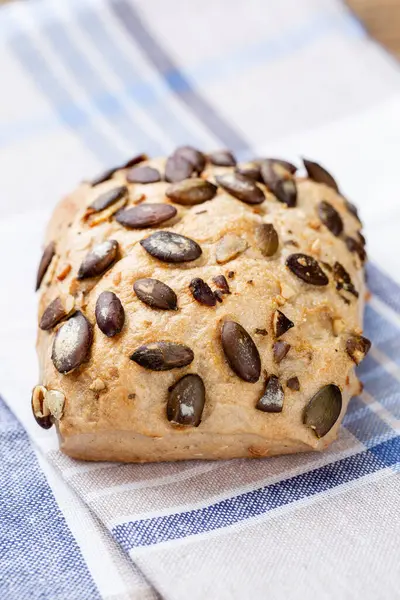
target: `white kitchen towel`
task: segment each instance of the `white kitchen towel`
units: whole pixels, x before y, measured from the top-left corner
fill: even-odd
[[[400,150],[400,75],[396,64],[367,35],[345,6],[335,0],[189,0],[46,0],[10,3],[0,9],[0,182],[0,250],[3,264],[0,292],[0,544],[0,598],[61,600],[146,598],[189,599],[340,598],[390,599],[400,597],[400,491],[398,469],[400,458],[400,290],[392,278],[400,282],[398,226],[400,216],[397,175]],[[152,155],[168,152],[183,142],[203,148],[230,147],[240,159],[256,155],[280,154],[299,163],[302,155],[320,160],[336,175],[347,195],[358,204],[365,223],[370,252],[369,281],[372,296],[366,311],[366,333],[375,343],[361,370],[365,391],[352,401],[338,440],[324,455],[309,454],[256,461],[196,462],[144,465],[88,464],[67,458],[58,451],[55,433],[38,429],[30,413],[30,390],[38,380],[35,354],[36,300],[32,290],[44,226],[55,202],[81,179],[144,150]]]

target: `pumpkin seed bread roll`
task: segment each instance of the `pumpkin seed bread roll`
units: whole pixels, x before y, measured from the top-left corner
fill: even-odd
[[[83,184],[58,205],[49,225],[37,277],[39,293],[38,342],[40,381],[32,393],[33,414],[44,429],[56,424],[62,452],[79,459],[134,462],[267,456],[326,448],[336,437],[351,396],[361,391],[354,369],[369,351],[370,343],[361,333],[365,287],[364,281],[365,243],[356,209],[340,193],[334,178],[319,164],[304,159],[305,175],[298,176],[296,166],[282,159],[269,158],[238,165],[232,152],[221,150],[208,155],[186,145],[166,159],[149,160],[144,154]]]

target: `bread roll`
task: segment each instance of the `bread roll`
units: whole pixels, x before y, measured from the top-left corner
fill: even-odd
[[[365,243],[356,209],[340,193],[332,176],[315,162],[304,161],[306,176],[298,176],[296,166],[279,159],[261,159],[238,165],[232,153],[222,150],[207,156],[190,147],[180,147],[169,158],[150,160],[143,155],[82,185],[58,205],[48,227],[37,283],[40,295],[38,349],[41,384],[34,389],[32,400],[34,417],[43,428],[56,424],[62,452],[79,459],[135,462],[267,456],[326,448],[336,437],[351,396],[361,391],[354,369],[368,351],[371,343],[362,336],[362,316],[365,292],[364,279]]]

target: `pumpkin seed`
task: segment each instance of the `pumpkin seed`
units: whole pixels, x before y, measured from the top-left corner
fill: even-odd
[[[303,418],[303,423],[307,426],[313,429],[318,438],[324,437],[332,428],[340,416],[342,405],[342,395],[339,387],[333,384],[329,384],[320,389],[311,399],[305,408]]]
[[[144,345],[138,348],[129,358],[138,364],[147,369],[155,371],[163,371],[186,366],[192,362],[194,358],[194,353],[188,346],[178,343],[160,341]]]
[[[190,283],[189,288],[195,300],[204,305],[212,307],[216,305],[216,298],[213,292],[209,286],[206,282],[200,278],[194,278]]]
[[[163,310],[177,310],[177,297],[174,291],[166,284],[156,279],[148,278],[143,278],[136,281],[133,287],[136,294],[141,301],[151,307]]]
[[[197,427],[200,423],[205,403],[205,387],[202,378],[196,374],[187,374],[179,380],[171,387],[167,405],[167,417],[170,422],[180,425]]]
[[[51,262],[55,254],[55,242],[50,242],[45,248],[40,261],[38,269],[36,282],[36,286],[35,290],[37,291],[39,289],[44,277]]]
[[[241,325],[233,321],[226,321],[223,325],[221,335],[222,346],[226,357],[231,368],[240,378],[247,382],[255,383],[259,379],[261,370],[261,361],[259,353],[255,344],[251,337]]]
[[[165,171],[165,177],[166,181],[173,183],[189,178],[192,174],[194,170],[192,163],[182,156],[177,155],[173,155],[168,158],[166,162]]]
[[[294,327],[294,323],[283,314],[280,310],[276,310],[273,315],[273,328],[275,337],[278,338],[288,331],[290,328]]]
[[[216,166],[228,167],[232,167],[236,165],[236,160],[233,154],[228,150],[217,150],[208,155],[208,158],[211,163]]]
[[[260,250],[264,256],[269,257],[273,256],[277,251],[279,247],[279,239],[278,234],[272,224],[267,223],[257,227],[256,232],[256,237],[258,246]]]
[[[175,202],[182,205],[189,206],[197,205],[214,198],[217,192],[217,186],[201,178],[190,178],[185,180],[175,183],[168,187],[166,191],[166,196]]]
[[[291,347],[291,345],[284,341],[278,341],[273,344],[273,352],[274,362],[279,364],[286,356],[288,353]]]
[[[248,204],[260,204],[266,199],[263,191],[255,182],[244,176],[234,172],[229,172],[222,175],[216,176],[216,183],[230,194],[236,198]]]
[[[195,261],[202,253],[201,247],[196,242],[189,238],[172,232],[164,231],[159,231],[140,241],[140,243],[147,252],[154,257],[164,262],[171,263],[176,263]]]
[[[40,329],[45,330],[49,330],[51,329],[62,320],[71,313],[74,308],[74,299],[72,295],[68,295],[64,298],[58,297],[51,302],[44,311],[39,324]]]
[[[203,153],[196,149],[191,146],[182,146],[175,149],[174,156],[182,157],[192,165],[192,169],[198,173],[196,174],[201,174],[205,167],[206,159]]]
[[[213,276],[213,281],[222,292],[222,293],[229,294],[231,293],[230,290],[227,280],[224,275],[218,275],[214,277]]]
[[[108,240],[95,246],[86,256],[80,266],[77,277],[78,280],[95,277],[103,274],[112,264],[115,260],[117,256],[119,246],[117,240]]]
[[[323,167],[317,163],[303,158],[303,162],[307,172],[309,178],[318,183],[322,183],[332,188],[337,192],[339,192],[338,186],[336,182],[330,173]]]
[[[343,230],[343,222],[340,215],[336,209],[329,203],[323,200],[318,206],[317,210],[320,219],[325,226],[336,236],[340,236]]]
[[[33,415],[38,425],[44,429],[48,429],[52,427],[53,423],[50,411],[45,401],[45,396],[47,392],[47,388],[41,385],[36,385],[32,392],[31,401],[31,406]]]
[[[295,181],[291,173],[287,170],[279,163],[272,160],[266,160],[261,163],[261,175],[264,182],[271,192],[276,196],[277,200],[285,204],[289,207],[294,207],[297,203],[297,190]]]
[[[271,375],[268,380],[263,394],[257,403],[256,408],[263,412],[273,413],[277,413],[282,412],[284,399],[284,392],[277,376]]]
[[[130,169],[127,173],[126,177],[128,182],[133,183],[148,184],[158,182],[162,179],[159,171],[155,168],[148,166],[138,166]]]
[[[96,321],[99,328],[107,337],[113,337],[121,332],[125,321],[125,314],[124,309],[120,300],[115,293],[108,291],[104,291],[98,297],[95,310]]]
[[[139,229],[158,226],[174,217],[177,213],[176,208],[169,204],[155,203],[146,203],[119,211],[116,216],[117,221],[126,228]]]
[[[289,378],[286,383],[287,387],[293,391],[299,391],[300,389],[300,384],[299,380],[297,376],[292,376],[294,377]]]
[[[351,278],[349,274],[345,269],[339,262],[335,262],[333,269],[333,276],[336,283],[336,288],[338,291],[342,290],[349,292],[357,298],[359,295],[358,291],[355,288],[352,282]]]
[[[82,313],[78,311],[63,324],[57,332],[54,339],[51,358],[56,369],[61,373],[65,374],[70,372],[78,367],[84,362],[88,360],[89,354],[93,339],[92,326]]]
[[[323,286],[328,285],[329,279],[321,268],[316,260],[310,256],[301,253],[297,253],[289,256],[286,261],[287,267],[300,279],[309,284],[317,286]]]
[[[371,348],[371,344],[370,340],[361,335],[353,334],[346,342],[346,350],[351,359],[358,365],[365,357]]]
[[[349,236],[345,236],[345,242],[347,247],[349,251],[357,254],[362,262],[365,262],[367,255],[362,243],[357,241],[357,240]],[[365,237],[361,239],[365,240]]]
[[[93,212],[99,212],[109,207],[118,201],[124,198],[128,195],[128,188],[125,186],[119,186],[105,192],[101,194],[90,204],[89,209]]]
[[[235,171],[239,174],[248,178],[255,182],[262,182],[261,172],[260,165],[255,162],[248,162],[237,165]]]

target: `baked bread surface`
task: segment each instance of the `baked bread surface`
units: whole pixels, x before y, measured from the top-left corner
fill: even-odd
[[[133,167],[117,169],[108,179],[98,184],[84,183],[57,206],[47,229],[44,247],[54,244],[51,261],[40,283],[39,322],[50,304],[59,298],[62,319],[50,316],[47,330],[39,329],[37,345],[42,389],[61,391],[59,411],[44,405],[46,397],[36,400],[36,416],[46,413],[58,429],[61,451],[78,459],[116,461],[153,461],[255,457],[324,449],[335,439],[350,398],[361,390],[354,369],[370,346],[361,334],[364,297],[363,239],[359,234],[361,225],[348,202],[330,185],[277,168],[280,179],[289,180],[289,205],[276,199],[274,184],[253,183],[266,197],[259,203],[249,204],[248,199],[260,201],[253,189],[244,202],[225,189],[223,177],[241,167],[206,164],[200,174],[193,171],[187,179],[202,179],[218,186],[213,198],[188,206],[186,191],[178,188],[179,203],[172,198],[177,183],[165,181],[166,159],[140,161],[139,165],[155,168],[162,180],[148,183],[130,182]],[[141,242],[156,232],[171,232],[185,236],[199,245],[202,253],[192,261],[166,262],[149,253]],[[155,203],[175,207],[176,214],[160,224],[142,228],[127,228],[122,211]],[[99,326],[101,306],[96,317],[96,304],[102,292],[114,292],[123,307],[122,330],[109,337]],[[190,363],[166,370],[153,370],[158,364],[146,346],[161,342],[183,345],[193,352]],[[87,318],[86,344],[70,372],[61,372],[71,351],[66,326],[78,314]],[[115,240],[116,256],[100,275],[82,277],[82,267],[91,251],[103,242]],[[176,308],[173,297],[166,297],[171,309],[152,307],[139,297],[141,289],[150,294],[155,290],[140,281],[154,279],[167,285],[176,294]],[[290,265],[307,271],[307,262],[299,254],[317,261],[316,285],[299,277]],[[119,185],[128,187],[109,207],[95,212],[107,198]],[[188,374],[199,376],[182,382],[182,390],[173,387]],[[214,192],[200,184],[200,198]],[[138,174],[138,178],[155,179],[152,171]],[[166,252],[161,238],[152,245]],[[290,194],[292,185],[297,192],[294,207]],[[321,389],[323,398],[314,399],[315,408],[309,403]],[[104,312],[102,329],[110,327]],[[308,167],[315,180],[322,178]]]

